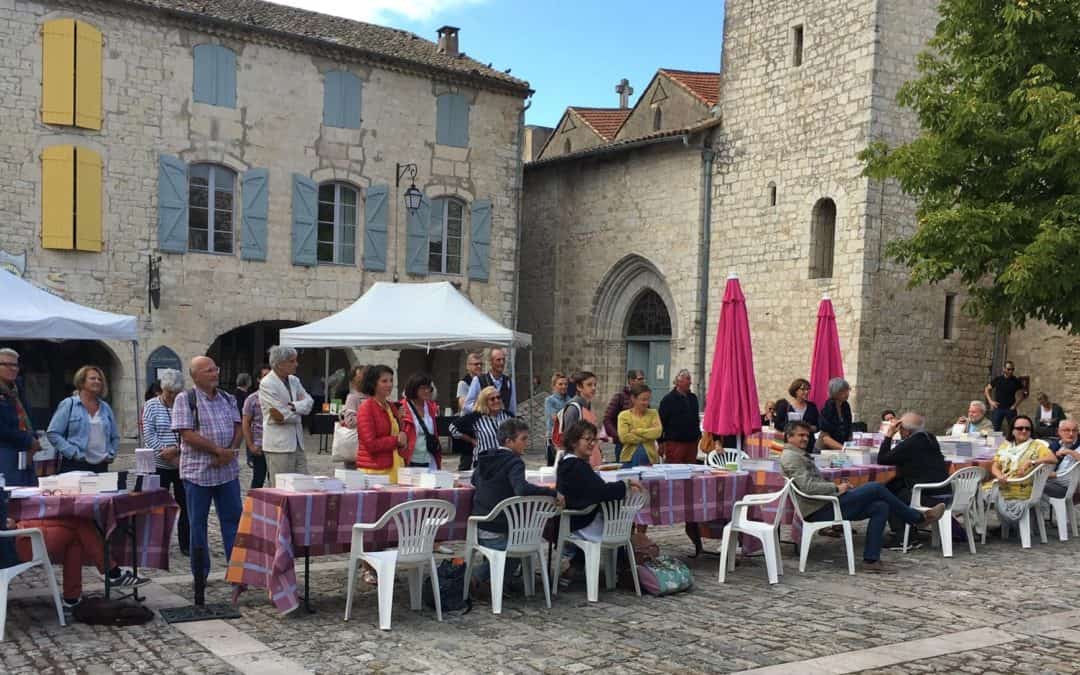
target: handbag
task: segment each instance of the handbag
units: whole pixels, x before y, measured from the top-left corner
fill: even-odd
[[[345,426],[340,422],[335,422],[332,446],[332,461],[339,462],[356,462],[358,446],[358,438],[356,430]]]
[[[693,584],[693,574],[684,562],[668,556],[659,556],[638,565],[637,569],[641,590],[649,594],[659,596],[668,595],[689,589]]]

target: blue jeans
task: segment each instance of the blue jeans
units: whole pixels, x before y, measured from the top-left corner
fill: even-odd
[[[854,521],[870,519],[867,527],[863,555],[864,561],[875,562],[879,560],[883,542],[884,530],[891,514],[895,514],[908,524],[915,525],[923,520],[923,514],[900,500],[881,483],[873,482],[848,491],[838,497],[841,512],[844,519]],[[812,521],[825,521],[833,519],[834,515],[831,505],[826,505],[813,513],[806,519]]]
[[[621,442],[615,439],[614,444],[614,462],[618,464],[621,460],[621,451],[623,446]]]
[[[487,548],[497,550],[505,550],[508,543],[508,539],[507,535],[503,534],[496,537],[490,538],[478,538],[478,544]],[[481,562],[474,570],[473,577],[482,583],[490,580],[490,565],[486,557],[481,556]],[[512,576],[520,565],[520,559],[508,560],[507,572]],[[506,578],[504,575],[504,584]]]
[[[632,468],[640,466],[651,466],[651,461],[647,452],[643,445],[639,444],[635,450],[629,461],[622,463],[622,468]]]
[[[1017,415],[1017,411],[1011,408],[998,407],[990,411],[991,413],[991,420],[995,431],[1001,431],[1004,422],[1008,421],[1010,425]]]
[[[210,567],[208,540],[208,518],[210,506],[212,500],[219,519],[225,552],[226,562],[230,558],[242,510],[241,492],[238,478],[226,483],[210,487],[197,485],[187,480],[184,481],[187,503],[188,518],[190,523],[190,557],[192,573],[196,579],[208,577]]]

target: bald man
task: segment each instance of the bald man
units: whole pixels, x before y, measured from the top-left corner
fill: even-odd
[[[188,368],[195,388],[178,394],[172,409],[172,429],[181,436],[180,478],[184,481],[191,535],[190,540],[191,567],[194,579],[195,605],[204,605],[205,582],[210,570],[208,539],[208,515],[212,500],[220,522],[226,561],[230,558],[242,510],[239,480],[238,450],[241,438],[241,420],[234,397],[218,387],[220,369],[210,357],[200,356],[192,359]]]
[[[926,432],[923,415],[913,412],[907,412],[891,421],[885,438],[879,450],[878,464],[897,466],[897,476],[885,486],[904,503],[910,503],[913,485],[924,483],[937,483],[948,479],[948,468],[936,437]],[[901,547],[905,522],[900,517],[890,514],[889,522],[895,541],[891,548]],[[922,491],[922,505],[931,506],[942,501],[934,497],[949,494],[949,488]],[[898,431],[901,440],[894,444],[892,438]]]

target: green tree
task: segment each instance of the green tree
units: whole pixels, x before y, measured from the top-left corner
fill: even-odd
[[[890,242],[887,253],[910,268],[913,287],[957,276],[972,295],[964,310],[984,323],[1020,327],[1031,317],[1080,334],[1080,59],[1080,0],[941,0],[936,35],[918,61],[919,77],[901,87],[897,102],[916,111],[922,131],[914,141],[896,147],[874,142],[860,155],[871,178],[897,180],[904,191],[917,200],[917,229],[911,237]]]

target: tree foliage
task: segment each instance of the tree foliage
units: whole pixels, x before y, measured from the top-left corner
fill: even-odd
[[[893,178],[918,202],[916,231],[911,237],[890,242],[887,254],[911,268],[911,285],[934,283],[956,275],[971,295],[965,309],[984,323],[1019,327],[1032,317],[1080,334],[1080,79],[1080,0],[941,0],[936,35],[918,61],[919,77],[901,87],[897,102],[916,111],[922,131],[914,141],[894,148],[878,141],[859,156],[867,163],[866,174],[877,179]]]

